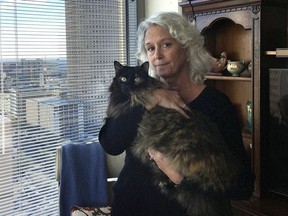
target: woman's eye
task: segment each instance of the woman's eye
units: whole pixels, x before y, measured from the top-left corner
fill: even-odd
[[[127,81],[126,77],[121,77],[120,79],[122,82],[126,82]]]
[[[163,47],[165,48],[171,45],[170,43],[163,43],[162,46]]]
[[[149,52],[153,52],[154,50],[154,48],[150,47],[145,49]]]

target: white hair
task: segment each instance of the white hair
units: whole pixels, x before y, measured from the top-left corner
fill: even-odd
[[[154,15],[141,22],[138,27],[137,36],[138,34],[138,49],[136,54],[136,58],[142,62],[148,61],[148,59],[144,43],[146,31],[152,26],[158,25],[162,27],[174,38],[181,44],[183,48],[187,49],[189,54],[190,78],[197,83],[204,83],[204,77],[207,73],[211,71],[211,56],[204,47],[204,38],[196,28],[189,22],[187,18],[175,12],[162,12]],[[152,75],[156,76],[155,71],[152,71]]]

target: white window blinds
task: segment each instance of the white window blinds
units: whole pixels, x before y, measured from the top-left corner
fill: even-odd
[[[1,78],[0,107],[1,111],[0,122],[0,215],[58,215],[58,188],[55,178],[55,153],[57,148],[66,143],[81,143],[98,139],[98,133],[106,113],[108,94],[108,88],[114,75],[113,61],[117,60],[124,64],[137,65],[134,57],[136,46],[136,1],[131,0],[9,0],[0,0],[0,58]]]

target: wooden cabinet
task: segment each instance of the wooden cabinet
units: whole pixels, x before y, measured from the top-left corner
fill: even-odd
[[[207,84],[214,86],[227,94],[235,106],[239,116],[239,120],[243,128],[243,140],[248,155],[251,160],[251,167],[255,176],[255,185],[253,197],[248,201],[235,201],[233,204],[235,215],[245,215],[288,216],[288,196],[272,193],[266,183],[268,172],[269,157],[267,153],[269,150],[269,68],[281,67],[285,67],[287,59],[277,58],[266,55],[266,51],[275,49],[281,47],[287,47],[287,0],[192,0],[190,5],[189,1],[185,1],[179,2],[179,6],[182,7],[182,12],[192,20],[195,14],[196,19],[195,26],[205,36],[205,45],[214,57],[219,57],[222,51],[226,51],[229,60],[243,60],[247,62],[251,62],[251,77],[247,76],[233,77],[224,70],[222,76],[207,76]],[[252,105],[252,125],[251,130],[247,130],[247,121],[248,115],[247,104],[248,100]]]

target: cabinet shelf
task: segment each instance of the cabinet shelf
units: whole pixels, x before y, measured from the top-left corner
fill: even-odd
[[[251,77],[241,77],[225,76],[219,76],[207,75],[206,74],[205,79],[210,80],[220,80],[235,81],[243,81],[250,82],[252,81]]]

